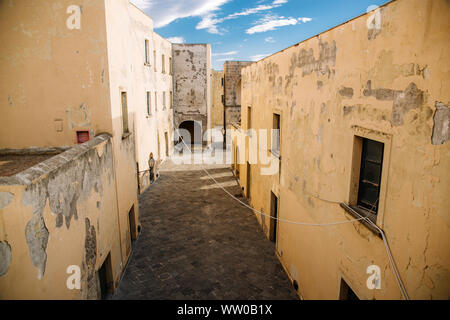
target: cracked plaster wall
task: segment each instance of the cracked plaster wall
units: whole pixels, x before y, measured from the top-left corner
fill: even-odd
[[[450,3],[445,0],[396,0],[381,8],[382,29],[375,31],[367,29],[367,15],[360,17],[244,68],[242,72],[242,104],[252,106],[252,125],[254,129],[271,129],[273,113],[281,114],[281,174],[262,176],[260,169],[267,167],[259,164],[251,166],[251,205],[270,213],[270,191],[280,197],[280,218],[299,222],[324,223],[353,219],[337,203],[349,203],[355,134],[385,143],[385,153],[379,215],[376,222],[385,232],[406,290],[412,299],[448,299],[450,290],[450,224],[448,191],[450,187],[450,147],[448,136],[450,89],[448,85],[450,48],[448,38]],[[383,242],[368,229],[359,223],[314,228],[283,223],[278,226],[277,246],[278,254],[290,277],[299,282],[299,293],[306,299],[339,299],[340,279],[344,279],[361,299],[401,299],[401,295],[389,263]],[[381,290],[368,290],[366,268],[373,264],[381,267]],[[239,165],[241,184],[246,187],[246,165]],[[258,217],[268,235],[269,221]],[[242,124],[248,120],[245,107],[242,111]]]

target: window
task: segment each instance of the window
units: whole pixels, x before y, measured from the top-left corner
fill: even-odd
[[[127,94],[126,92],[122,92],[121,95],[122,112],[123,128],[123,134],[129,133],[128,121],[128,117],[127,98]]]
[[[155,111],[158,111],[158,103],[157,96],[157,92],[155,92]]]
[[[223,94],[221,98],[222,98],[222,102],[224,105],[225,101],[225,98]]]
[[[280,138],[281,134],[280,121],[280,116],[281,115],[273,113],[273,121],[272,140],[272,150],[271,150],[275,155],[280,156]]]
[[[163,110],[167,109],[166,108],[166,93],[164,90],[163,95]]]
[[[146,65],[150,65],[150,56],[149,45],[149,41],[147,40],[145,40],[145,63]]]
[[[171,75],[173,74],[172,59],[173,58],[169,57],[169,74]]]
[[[224,78],[221,78],[221,85],[223,88],[224,84]]]
[[[147,108],[147,114],[150,116],[152,112],[151,107],[151,94],[148,90],[146,94]]]
[[[247,118],[247,130],[251,129],[252,127],[252,111],[251,107],[248,107]]]
[[[162,71],[160,72],[165,73],[165,56],[166,55],[162,54]]]
[[[359,182],[357,205],[358,207],[368,211],[372,214],[376,216],[378,211],[380,191],[381,178],[383,162],[384,144],[376,141],[365,138],[364,137],[362,143],[361,164]]]
[[[174,92],[170,91],[170,95],[169,99],[170,99],[169,101],[170,109],[174,108],[173,107],[173,93]]]
[[[78,131],[76,132],[77,136],[77,143],[80,144],[87,142],[90,138],[89,131]]]
[[[156,64],[156,50],[154,50],[153,53],[154,69],[155,73],[157,71]]]

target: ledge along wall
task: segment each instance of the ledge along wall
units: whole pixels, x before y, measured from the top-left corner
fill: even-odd
[[[86,143],[75,147],[11,177],[0,178],[0,258],[0,299],[96,299],[100,297],[100,284],[97,272],[109,254],[111,260],[110,277],[116,286],[122,271],[116,195],[113,166],[112,145],[110,137],[106,134],[97,137]],[[73,273],[67,274],[68,266],[79,266],[81,273],[81,289],[70,290],[67,286],[67,280]]]

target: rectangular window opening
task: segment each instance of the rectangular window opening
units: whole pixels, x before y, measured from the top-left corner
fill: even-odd
[[[166,93],[164,90],[163,95],[163,110],[167,109],[166,108]]]
[[[126,92],[122,92],[121,95],[122,111],[123,129],[123,134],[125,134],[129,133],[128,120],[128,115],[127,98],[127,94]]]
[[[149,40],[145,40],[145,63],[146,65],[150,65],[150,57],[149,44]]]
[[[273,122],[272,141],[272,151],[275,155],[280,156],[280,143],[281,129],[280,124],[281,118],[280,120],[280,115],[274,113],[273,116]]]
[[[369,216],[375,223],[379,207],[379,203],[381,180],[383,163],[384,149],[384,145],[383,143],[365,138],[360,138],[362,143],[361,152],[361,157],[358,188],[356,207],[363,210],[371,214]]]
[[[147,91],[146,95],[147,107],[147,114],[150,116],[152,114],[151,105],[151,92]]]

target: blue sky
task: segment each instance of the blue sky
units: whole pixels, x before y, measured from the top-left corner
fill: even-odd
[[[224,60],[234,60],[255,61],[281,50],[366,12],[369,7],[382,5],[390,0],[131,0],[139,7],[152,17],[155,23],[155,31],[164,37],[176,42],[197,43],[211,43],[213,56],[212,60],[214,69],[222,71]]]

